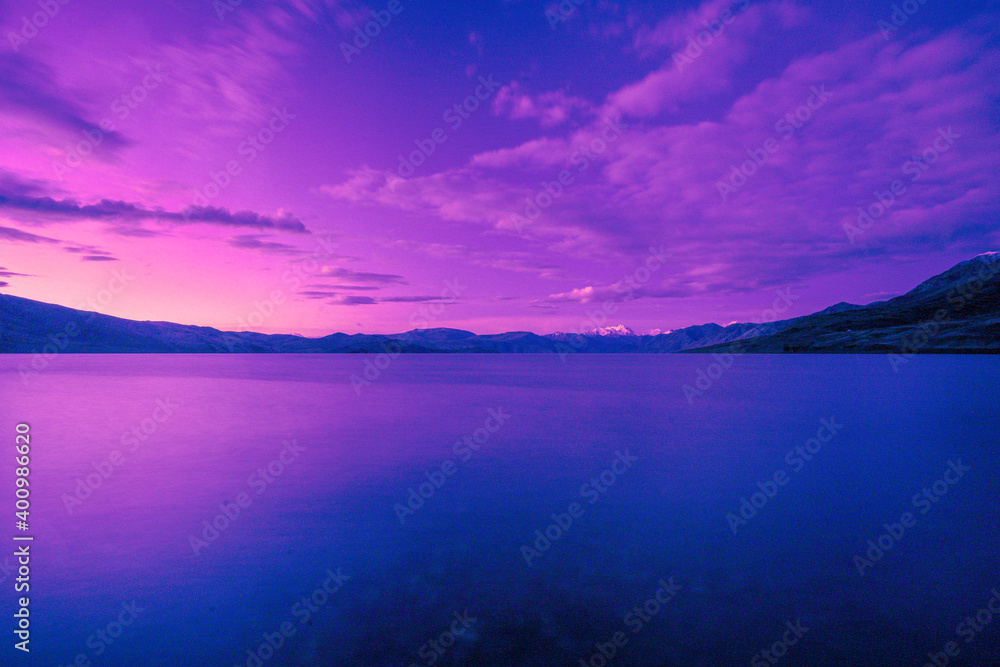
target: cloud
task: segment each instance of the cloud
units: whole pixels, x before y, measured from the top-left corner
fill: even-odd
[[[240,235],[232,237],[227,241],[230,246],[243,249],[250,249],[259,250],[266,253],[284,255],[303,255],[309,253],[292,245],[273,241],[266,241],[262,235]]]
[[[400,275],[353,270],[338,266],[323,266],[313,278],[318,279],[328,278],[349,281],[360,284],[339,283],[335,284],[310,284],[296,293],[310,300],[323,300],[334,305],[371,305],[381,302],[392,302],[396,297],[377,298],[357,295],[344,295],[341,291],[378,291],[390,285],[408,285],[407,281]]]
[[[121,236],[139,238],[150,238],[161,237],[170,235],[166,230],[153,230],[141,227],[130,225],[111,225],[109,231]]]
[[[128,145],[128,141],[118,132],[103,130],[97,123],[87,118],[87,114],[67,92],[56,83],[56,77],[52,70],[42,63],[23,54],[0,52],[0,109],[35,118],[70,133],[80,135],[84,133],[103,138],[99,143],[104,148],[115,150]]]
[[[95,262],[110,261],[119,261],[111,253],[92,245],[80,244],[76,244],[69,242],[64,242],[65,247],[62,249],[69,253],[81,255],[81,261]]]
[[[492,108],[494,115],[507,117],[513,119],[538,119],[541,126],[547,128],[554,127],[568,121],[578,110],[583,116],[592,113],[592,105],[584,99],[568,95],[562,90],[551,91],[534,95],[528,94],[517,80],[508,85],[501,87],[494,98]]]
[[[248,124],[260,124],[270,116],[276,99],[288,97],[289,63],[302,52],[302,46],[293,36],[299,27],[294,24],[287,9],[277,7],[258,13],[247,7],[241,7],[223,22],[215,22],[196,40],[181,38],[158,44],[143,53],[143,59],[160,64],[172,87],[160,97],[170,110],[174,148],[197,158],[200,152],[217,140],[228,141],[244,132]]]
[[[92,204],[84,204],[72,198],[56,199],[51,197],[25,194],[18,188],[6,191],[0,189],[0,212],[6,210],[26,218],[34,224],[42,224],[54,220],[100,220],[118,223],[135,223],[148,220],[170,225],[181,225],[195,223],[204,223],[224,226],[266,228],[303,233],[309,233],[304,224],[292,215],[269,216],[250,211],[231,211],[225,208],[206,206],[190,206],[179,212],[165,210],[160,207],[148,208],[140,204],[108,199],[104,199]],[[130,230],[119,227],[117,232],[129,235]]]
[[[324,266],[316,277],[328,277],[349,280],[358,282],[382,285],[397,284],[404,285],[408,284],[402,276],[391,274],[387,274],[359,271],[348,269],[342,267]]]
[[[362,305],[374,305],[376,302],[373,298],[364,296],[348,295],[339,295],[329,300],[328,303],[336,305],[345,305],[349,306]]]
[[[445,299],[440,296],[400,296],[374,297],[355,295],[344,295],[334,291],[321,289],[299,291],[298,294],[304,296],[308,299],[317,300],[325,299],[327,303],[334,305],[373,305],[381,303],[419,303],[440,302],[453,303],[455,299]]]
[[[719,265],[700,265],[687,268],[679,268],[677,274],[661,281],[655,281],[648,285],[631,285],[624,283],[596,286],[592,285],[562,293],[552,294],[534,303],[544,304],[571,303],[587,304],[598,302],[622,302],[648,298],[655,299],[669,299],[702,296],[707,294],[718,295],[737,292],[751,292],[770,287],[780,287],[781,281],[766,284],[756,283],[752,286],[725,278],[727,266]]]
[[[293,7],[309,20],[318,23],[332,23],[345,32],[351,31],[357,26],[362,25],[373,18],[372,9],[365,4],[354,0],[289,0]]]
[[[323,289],[304,289],[296,293],[308,299],[322,299],[340,295],[338,291]]]
[[[468,36],[469,43],[476,51],[478,56],[482,56],[484,50],[482,34],[476,31],[471,31]]]
[[[78,254],[96,254],[111,255],[108,252],[101,250],[95,246],[78,244],[68,244],[64,249],[66,252]]]
[[[559,278],[562,274],[562,267],[554,262],[539,259],[536,253],[522,250],[498,250],[493,247],[478,249],[461,244],[452,244],[432,243],[401,239],[387,240],[377,238],[373,240],[387,247],[400,248],[410,252],[418,252],[436,259],[461,259],[473,265],[519,273],[534,274],[543,278]]]
[[[590,286],[574,289],[569,292],[563,293],[551,294],[542,301],[549,303],[558,303],[567,302],[584,304],[588,303],[608,301],[619,301],[623,300],[621,292],[615,290],[613,286],[598,287]]]
[[[86,255],[80,258],[84,261],[118,261],[110,253],[92,245],[80,244],[70,241],[66,241],[38,235],[9,227],[0,226],[0,239],[17,242],[62,245],[62,250],[71,254]],[[9,274],[13,275],[23,275],[21,274]]]
[[[362,285],[340,284],[317,284],[313,285],[306,285],[305,290],[318,290],[327,292],[331,294],[338,293],[330,290],[364,291],[375,291],[383,288],[379,285]]]
[[[60,243],[59,240],[48,237],[33,234],[9,227],[0,226],[0,238],[12,241],[16,241],[32,243]]]
[[[667,55],[662,65],[637,82],[625,86],[609,95],[601,116],[624,114],[639,118],[653,118],[665,113],[679,114],[697,103],[711,103],[720,99],[731,99],[739,92],[741,82],[748,80],[747,69],[751,62],[756,69],[764,71],[781,63],[787,64],[796,52],[792,47],[790,33],[803,27],[813,16],[809,10],[791,0],[773,0],[766,2],[711,0],[693,9],[672,15],[650,28],[640,28],[636,34],[634,48],[642,56]]]
[[[346,305],[350,306],[359,305],[373,305],[377,303],[374,298],[366,296],[341,294],[335,291],[324,289],[315,289],[311,290],[302,290],[296,293],[308,299],[313,300],[323,300],[327,303],[333,305]]]
[[[1000,242],[995,222],[1000,185],[991,175],[1000,172],[1000,141],[995,122],[995,101],[1000,95],[1000,54],[988,47],[996,21],[972,22],[937,35],[914,34],[906,41],[886,41],[878,32],[786,59],[784,52],[749,76],[741,69],[739,89],[733,81],[735,63],[768,59],[770,45],[787,39],[824,40],[825,28],[787,1],[749,7],[682,75],[695,81],[680,83],[671,60],[661,68],[663,85],[647,76],[608,94],[604,107],[638,119],[600,153],[581,154],[602,132],[598,121],[560,137],[540,138],[473,156],[463,165],[406,180],[365,166],[324,192],[345,200],[411,212],[442,221],[467,223],[513,234],[512,214],[526,215],[528,199],[545,204],[520,234],[551,252],[588,259],[617,256],[640,259],[649,245],[663,243],[677,258],[660,284],[644,291],[646,297],[699,294],[706,290],[739,291],[784,284],[824,272],[840,272],[881,254],[939,253],[942,248],[974,250]],[[843,229],[896,180],[904,180],[908,190],[857,244],[851,245]],[[914,180],[903,170],[907,162],[929,150],[947,128],[959,138]],[[734,192],[723,198],[721,186],[771,139],[777,147]],[[551,297],[570,300],[591,298],[605,286],[594,284]],[[829,92],[819,109],[806,109],[807,123],[796,120],[818,89]],[[566,168],[573,180],[553,196],[544,189]],[[684,102],[684,118],[663,114]],[[663,42],[672,45],[685,33],[681,29]]]
[[[40,195],[46,193],[48,185],[45,182],[34,179],[28,179],[7,170],[0,168],[0,194],[16,195],[23,196]]]
[[[413,303],[440,302],[453,303],[455,299],[451,298],[446,299],[440,296],[394,296],[392,297],[381,297],[377,300],[381,303]]]

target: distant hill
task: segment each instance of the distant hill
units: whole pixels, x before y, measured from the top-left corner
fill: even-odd
[[[780,331],[767,335],[758,335],[741,342],[737,348],[731,343],[709,346],[697,351],[714,352],[738,349],[744,352],[772,353],[785,352],[846,353],[858,352],[895,353],[953,352],[1000,353],[1000,253],[987,253],[961,263],[945,272],[926,281],[902,296],[864,306],[842,304],[815,314],[791,320]]]
[[[390,335],[337,333],[313,339],[295,335],[269,335],[250,332],[226,332],[211,328],[162,322],[138,322],[0,294],[0,353],[43,353],[58,351],[77,353],[372,353],[384,352],[427,353],[602,353],[749,352],[900,353],[955,352],[1000,353],[1000,253],[988,253],[963,262],[921,284],[903,296],[863,306],[841,303],[814,314],[770,323],[705,324],[654,335],[637,335],[622,325],[595,330],[590,334],[512,332],[488,335],[447,328],[421,329]]]

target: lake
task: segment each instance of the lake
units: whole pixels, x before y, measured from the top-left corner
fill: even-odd
[[[30,378],[18,373],[31,356],[0,355],[0,395],[6,440],[13,446],[17,422],[31,425],[31,655],[32,665],[472,665],[924,665],[936,654],[964,664],[1000,664],[1000,644],[989,604],[1000,610],[1000,467],[997,357],[916,356],[895,371],[885,356],[551,355],[147,355],[58,355]],[[14,463],[11,446],[0,465],[12,526]],[[1,573],[8,609],[14,608],[8,564]]]

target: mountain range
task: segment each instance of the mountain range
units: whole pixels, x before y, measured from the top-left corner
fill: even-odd
[[[485,335],[449,328],[418,329],[398,334],[335,334],[311,339],[296,335],[221,331],[213,328],[162,322],[141,322],[0,294],[0,353],[364,353],[395,352],[592,353],[752,352],[757,353],[1000,353],[1000,253],[979,254],[926,281],[900,297],[864,305],[841,303],[811,315],[765,323],[704,324],[671,331],[638,335],[624,325],[599,328],[587,333],[557,333],[542,335],[522,331]]]

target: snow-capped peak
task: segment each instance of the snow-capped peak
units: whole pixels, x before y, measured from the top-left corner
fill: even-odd
[[[620,324],[619,325],[608,327],[599,327],[588,333],[591,335],[604,336],[636,336],[635,332],[628,327]]]

